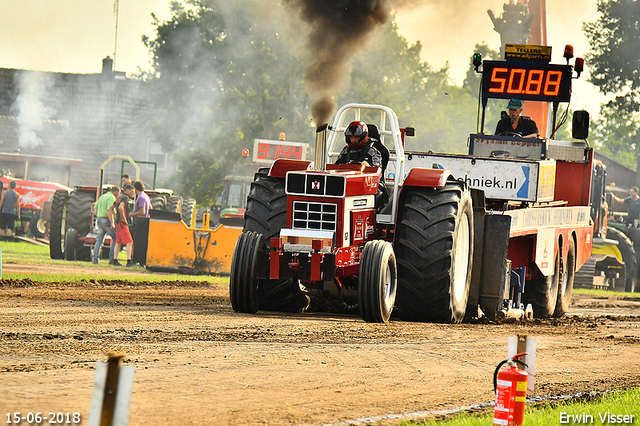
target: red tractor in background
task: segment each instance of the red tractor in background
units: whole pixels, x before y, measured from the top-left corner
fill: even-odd
[[[0,176],[4,191],[9,189],[9,184],[12,180],[16,182],[16,191],[20,196],[20,217],[17,219],[22,223],[29,223],[28,229],[32,238],[42,238],[47,236],[49,224],[48,219],[48,211],[43,215],[43,209],[46,210],[47,202],[51,201],[56,191],[61,191],[70,192],[71,188],[61,184],[53,182],[41,182],[17,179],[7,175]]]
[[[419,321],[458,322],[482,313],[492,319],[504,315],[522,316],[529,303],[536,317],[563,316],[570,303],[575,272],[590,257],[594,223],[590,215],[590,195],[594,153],[586,142],[485,135],[482,131],[487,97],[510,98],[517,89],[521,98],[554,101],[554,126],[557,103],[570,98],[572,67],[528,62],[484,61],[483,123],[480,133],[471,135],[469,156],[404,151],[405,136],[414,134],[411,127],[400,128],[396,114],[388,107],[378,105],[348,104],[339,109],[332,125],[318,129],[315,164],[309,161],[277,160],[270,169],[256,174],[248,198],[243,231],[235,247],[231,270],[230,297],[234,311],[252,313],[260,310],[305,311],[312,296],[328,292],[340,299],[356,301],[362,318],[370,322],[387,322],[395,308],[402,319]],[[332,165],[344,144],[344,130],[351,120],[370,122],[370,135],[380,141],[376,146],[383,156],[383,169],[358,165]],[[383,175],[389,196],[387,205],[375,205],[376,190]],[[579,120],[574,120],[574,137],[584,139],[585,130]]]

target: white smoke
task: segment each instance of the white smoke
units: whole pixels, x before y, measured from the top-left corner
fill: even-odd
[[[18,134],[19,148],[28,150],[35,148],[43,143],[41,139],[36,132],[42,129],[43,125],[43,120],[49,119],[54,113],[50,107],[45,106],[45,101],[47,93],[53,85],[53,77],[47,73],[27,71],[29,72],[15,73],[14,82],[18,90],[18,94],[11,108],[17,117],[18,127]]]

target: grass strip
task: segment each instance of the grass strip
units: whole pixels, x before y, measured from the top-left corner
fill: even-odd
[[[36,282],[72,282],[102,280],[125,280],[135,282],[186,281],[204,281],[212,283],[228,285],[230,278],[222,276],[178,274],[164,273],[160,274],[143,268],[131,268],[131,274],[121,273],[126,271],[130,268],[107,266],[107,261],[103,259],[101,264],[95,265],[91,262],[56,260],[50,258],[49,247],[35,245],[23,242],[11,242],[1,241],[0,248],[3,264],[58,265],[62,267],[69,266],[81,266],[88,271],[96,267],[96,273],[86,272],[81,273],[73,272],[66,273],[2,272],[2,280],[23,280],[28,278]],[[103,267],[117,268],[118,274],[111,274],[103,272]]]
[[[640,425],[640,388],[634,388],[629,390],[608,392],[598,398],[575,401],[565,401],[553,403],[529,404],[526,409],[524,420],[525,426],[555,426],[565,424],[569,425],[588,424],[598,425],[619,424]],[[493,412],[482,414],[471,414],[466,412],[444,419],[430,419],[418,422],[402,422],[399,426],[461,426],[484,426],[492,424]]]

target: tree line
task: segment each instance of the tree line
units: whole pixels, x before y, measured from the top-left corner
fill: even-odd
[[[284,131],[288,140],[313,143],[315,133],[310,110],[313,100],[304,82],[305,64],[308,59],[303,39],[304,29],[276,3],[257,0],[230,2],[215,0],[184,0],[171,2],[171,17],[163,22],[154,17],[154,36],[142,38],[152,57],[151,68],[138,76],[149,83],[151,100],[158,110],[158,118],[153,124],[153,133],[165,151],[171,153],[181,170],[170,182],[177,192],[196,198],[201,206],[210,203],[221,188],[224,176],[234,173],[240,163],[242,149],[252,149],[254,139],[275,139]],[[466,154],[468,135],[477,131],[479,77],[473,70],[469,51],[469,72],[461,87],[451,80],[448,66],[437,69],[421,59],[423,46],[419,41],[412,45],[399,34],[395,20],[390,20],[367,44],[366,48],[354,53],[348,78],[332,95],[337,106],[350,102],[384,104],[396,111],[402,126],[416,127],[416,137],[409,139],[407,149]],[[637,118],[640,103],[635,90],[639,84],[640,58],[625,56],[640,34],[638,2],[634,0],[599,0],[598,9],[602,16],[597,22],[584,24],[592,49],[586,61],[592,66],[590,81],[606,93],[617,93],[616,100],[602,106],[600,118],[593,123],[591,136],[599,150],[628,165],[635,165]],[[498,59],[498,52],[483,44],[477,44],[475,49],[488,59]],[[488,112],[486,132],[491,132],[501,111],[495,107]]]

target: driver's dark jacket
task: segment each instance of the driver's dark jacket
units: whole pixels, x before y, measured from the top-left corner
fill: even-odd
[[[367,143],[361,149],[352,149],[348,146],[345,146],[339,155],[335,163],[336,164],[360,164],[365,160],[369,165],[378,167],[382,169],[382,157],[379,151],[373,146],[373,142],[370,138]]]
[[[500,120],[497,124],[496,128],[495,135],[498,135],[502,133],[517,133],[523,136],[539,133],[537,126],[534,120],[529,117],[524,116],[520,116],[517,127],[513,129],[509,115]]]

